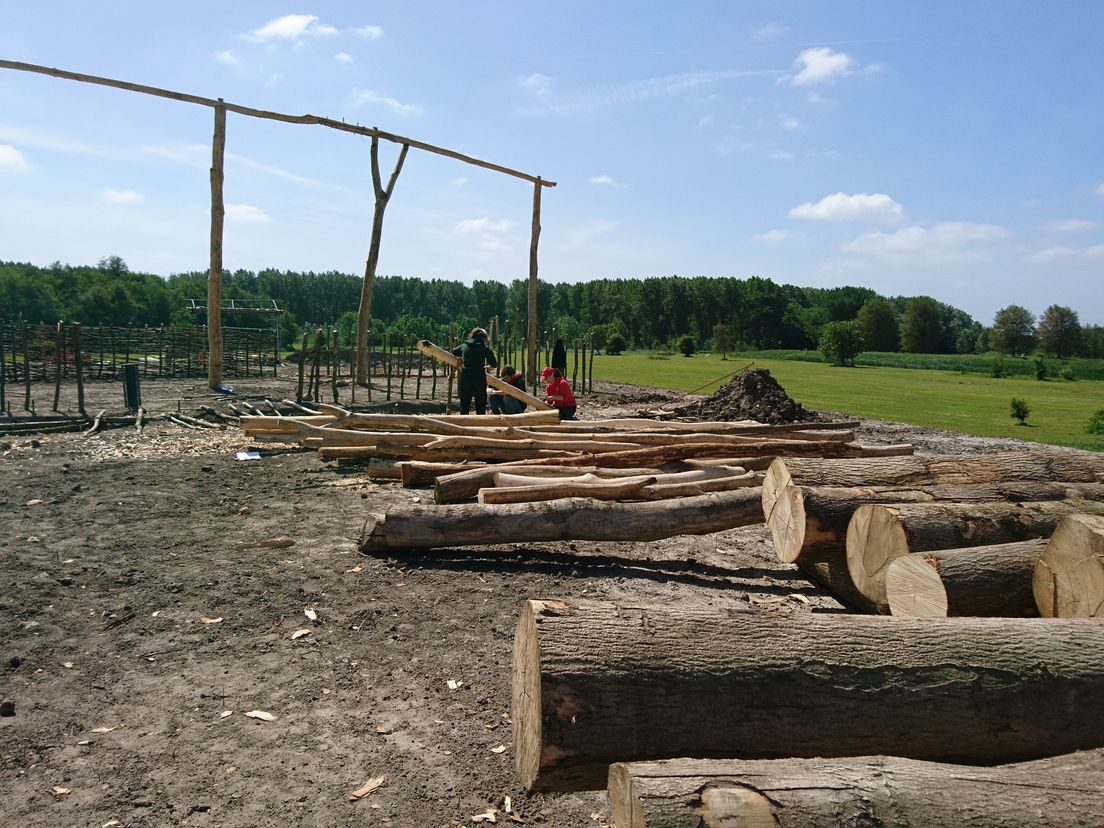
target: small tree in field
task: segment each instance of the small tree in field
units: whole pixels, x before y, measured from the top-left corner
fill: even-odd
[[[838,365],[854,365],[854,359],[864,349],[864,342],[858,325],[852,321],[838,321],[827,323],[822,329],[817,349],[826,357]]]
[[[732,336],[730,327],[722,322],[714,326],[713,330],[714,350],[719,350],[722,354],[722,360],[727,360],[726,352],[732,347]]]
[[[688,334],[683,334],[678,341],[678,348],[684,357],[690,357],[696,352],[696,344],[693,337]]]
[[[606,343],[606,353],[612,355],[617,355],[623,352],[627,345],[626,341],[623,335],[618,332],[610,334]]]
[[[1027,403],[1022,399],[1016,398],[1012,398],[1011,403],[1011,416],[1015,419],[1019,420],[1019,425],[1025,425],[1026,420],[1029,415],[1031,410]]]

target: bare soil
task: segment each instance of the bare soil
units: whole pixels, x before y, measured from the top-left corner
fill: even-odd
[[[362,557],[354,545],[367,511],[432,499],[429,493],[369,482],[360,471],[323,464],[313,452],[266,446],[259,461],[238,462],[233,453],[251,446],[236,430],[189,431],[161,420],[139,435],[131,428],[81,434],[0,437],[0,515],[0,697],[14,704],[14,716],[0,718],[0,824],[15,826],[460,826],[508,798],[527,825],[603,825],[609,809],[605,794],[527,795],[515,780],[509,718],[512,638],[518,605],[526,597],[570,597],[747,608],[773,613],[840,612],[839,605],[774,557],[764,526],[649,543],[533,543],[421,553],[386,560]],[[871,421],[859,430],[864,443],[912,442],[923,452],[992,452],[1026,445]],[[688,399],[656,389],[601,385],[599,394],[580,397],[580,417],[622,416]],[[198,382],[144,382],[143,397],[153,413],[220,402]],[[290,377],[233,383],[238,396],[279,399],[293,393]],[[89,385],[89,410],[117,407],[122,394],[117,385]],[[347,794],[377,776],[385,777],[377,791],[353,802]],[[53,389],[36,388],[36,400],[50,400]],[[246,716],[252,710],[272,714],[273,722]],[[281,537],[294,545],[261,545]]]

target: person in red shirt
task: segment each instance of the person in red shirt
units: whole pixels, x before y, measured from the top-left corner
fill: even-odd
[[[555,407],[559,413],[560,420],[574,420],[577,407],[576,401],[570,387],[560,370],[547,367],[541,372],[541,380],[547,382],[546,389],[545,401]]]

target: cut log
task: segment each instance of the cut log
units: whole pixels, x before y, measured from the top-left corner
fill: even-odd
[[[722,760],[677,759],[655,762],[612,764],[608,779],[612,823],[619,828],[718,828],[744,826],[771,828],[822,828],[829,825],[897,826],[967,826],[971,828],[1003,828],[1029,825],[1038,828],[1063,828],[1086,825],[1086,815],[1104,813],[1104,751],[1096,750],[1068,755],[1070,765],[1053,767],[1035,761],[985,768],[879,756],[836,759]]]
[[[898,557],[914,552],[1003,543],[1050,536],[1062,518],[1077,512],[1104,514],[1104,503],[1079,499],[1047,502],[952,504],[939,503],[890,505],[863,504],[855,513],[849,525],[846,542],[848,570],[855,585],[862,594],[879,606],[886,606],[885,575],[888,564]]]
[[[661,421],[639,418],[621,418],[602,420],[566,421],[554,425],[553,429],[566,432],[577,431],[651,431],[665,433],[692,432],[706,432],[722,434],[783,435],[792,434],[796,435],[808,432],[851,431],[861,424],[856,421],[834,422],[817,422],[782,424],[765,424],[749,420],[728,422],[722,421],[686,422]],[[546,430],[545,426],[538,430]]]
[[[1104,618],[1104,518],[1097,514],[1076,514],[1065,518],[1058,524],[1034,572],[1033,594],[1040,613],[1045,617]]]
[[[492,506],[473,504],[397,508],[384,515],[371,515],[360,540],[360,550],[367,554],[387,554],[391,552],[433,548],[579,540],[610,541],[648,541],[677,536],[706,534],[761,522],[760,494],[757,487],[707,495],[641,503],[606,503],[592,500],[570,499],[533,503]]]
[[[612,471],[614,476],[619,478],[650,477],[659,485],[682,483],[700,482],[744,475],[746,470],[738,467],[717,467],[712,469],[673,473],[661,473],[656,470],[646,471],[636,475],[621,474],[624,470],[607,470],[607,474]],[[497,467],[491,471],[493,486],[497,488],[510,487],[522,487],[551,483],[548,476],[512,473],[512,467]],[[590,472],[584,474],[565,477],[556,476],[555,483],[590,483],[609,478],[603,475]]]
[[[1039,614],[1032,588],[1032,579],[1035,566],[1047,544],[1044,538],[1012,543],[915,553],[900,557],[890,563],[886,571],[886,593],[890,614],[899,617],[1035,617]]]
[[[592,498],[600,500],[658,500],[702,495],[708,492],[728,491],[760,485],[760,476],[755,473],[741,473],[717,477],[679,482],[662,482],[660,479],[680,475],[640,476],[611,480],[592,475],[572,478],[543,480],[527,485],[512,485],[504,487],[483,488],[478,491],[477,502],[484,504],[523,503],[553,500],[572,497]]]
[[[482,415],[449,415],[443,414],[417,415],[352,413],[341,419],[341,427],[353,429],[380,430],[398,430],[405,429],[441,433],[459,433],[466,428],[505,428],[528,427],[559,424],[558,411],[543,410],[509,415],[486,414]]]
[[[435,502],[439,504],[459,503],[476,497],[479,490],[496,486],[496,473],[515,472],[531,479],[568,478],[589,474],[605,479],[609,479],[658,474],[659,469],[643,468],[605,469],[594,466],[551,466],[512,464],[476,467],[438,476],[435,481]]]
[[[765,439],[793,442],[797,441],[851,443],[854,439],[854,433],[848,431],[814,432],[780,435],[772,434],[768,437],[755,434],[727,434],[703,432],[670,433],[655,431],[628,431],[624,432],[590,431],[566,431],[550,428],[546,430],[532,429],[515,429],[501,436],[513,439],[532,439],[544,441],[561,440],[615,441],[637,444],[641,447],[683,444],[688,443],[728,443],[731,451],[739,451],[744,445],[757,443]]]
[[[775,468],[769,470],[763,486],[772,490],[780,489],[790,483],[812,486],[847,486],[880,485],[919,486],[923,485],[986,483],[1020,480],[1087,482],[1104,482],[1104,456],[1089,452],[1038,451],[1012,452],[988,455],[949,455],[900,457],[881,459],[845,459],[791,458],[779,459]]]
[[[504,439],[473,436],[437,436],[421,446],[426,453],[453,450],[472,450],[501,449],[515,451],[523,449],[603,453],[631,450],[645,447],[619,441],[579,440],[564,440]]]
[[[997,764],[1104,746],[1104,626],[1094,621],[1065,619],[891,619],[858,615],[769,617],[666,606],[620,605],[606,601],[528,601],[523,604],[514,642],[512,706],[514,758],[523,786],[536,790],[596,789],[605,785],[608,766],[614,762],[683,757],[720,758],[830,757],[893,754],[934,761]]]
[[[858,508],[868,503],[982,502],[1058,500],[1069,497],[1104,498],[1104,483],[1059,483],[1028,481],[970,485],[946,484],[907,488],[876,486],[842,488],[813,486],[779,485],[785,478],[787,465],[777,460],[767,472],[766,479],[772,480],[772,488],[762,487],[764,512],[776,554],[782,562],[795,564],[812,579],[830,591],[845,604],[863,611],[879,611],[879,604],[866,598],[853,582],[848,568],[846,543],[850,521]]]
[[[499,391],[522,401],[538,410],[551,410],[555,412],[554,407],[518,388],[489,373],[485,375],[487,384]],[[450,352],[440,348],[427,340],[419,340],[415,346],[422,352],[455,368],[459,368],[459,359]]]
[[[400,476],[403,487],[414,488],[434,485],[438,477],[484,467],[488,464],[481,462],[472,462],[468,463],[450,462],[404,461],[399,463]]]

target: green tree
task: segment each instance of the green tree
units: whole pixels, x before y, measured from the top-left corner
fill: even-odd
[[[854,359],[864,348],[863,338],[858,323],[853,321],[838,321],[828,323],[822,327],[818,348],[823,355],[838,365],[854,365]]]
[[[300,329],[294,314],[289,311],[285,311],[280,317],[278,327],[278,332],[280,343],[282,348],[294,348],[300,334]]]
[[[893,306],[887,299],[876,297],[867,300],[859,309],[856,320],[866,348],[870,350],[892,352],[898,350],[900,341],[898,316]]]
[[[1036,332],[1039,344],[1043,350],[1060,358],[1070,355],[1077,350],[1080,344],[1081,330],[1078,314],[1070,308],[1051,304],[1044,312],[1039,322]]]
[[[994,350],[1014,356],[1026,354],[1030,351],[1034,340],[1035,318],[1027,309],[1017,305],[1010,305],[998,311],[995,316],[989,339],[990,345]]]
[[[609,335],[609,331],[605,325],[596,325],[591,327],[589,335],[591,346],[595,351],[600,352],[607,346]]]
[[[1029,415],[1031,410],[1027,403],[1022,399],[1016,398],[1012,398],[1011,403],[1011,417],[1018,420],[1020,425],[1025,425],[1026,420]]]
[[[624,336],[618,332],[614,332],[608,336],[606,343],[606,353],[612,355],[617,355],[621,353],[625,350],[627,344]]]
[[[678,348],[684,357],[690,357],[696,352],[696,347],[695,338],[688,334],[683,334],[678,341]]]
[[[940,303],[930,297],[922,296],[909,300],[900,321],[900,332],[902,348],[907,352],[916,353],[940,353],[945,351],[945,330],[943,325]]]
[[[732,334],[731,329],[727,324],[719,323],[713,327],[713,348],[722,352],[722,360],[727,360],[726,352],[732,347]]]

